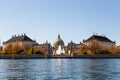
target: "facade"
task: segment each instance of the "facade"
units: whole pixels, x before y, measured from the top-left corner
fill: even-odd
[[[69,43],[68,42],[67,49],[69,50],[80,49],[81,45],[81,43],[79,44],[77,44],[72,41]]]
[[[92,40],[93,41],[96,41],[100,46],[102,49],[107,49],[114,48],[116,45],[117,44],[113,41],[112,41],[105,36],[93,35],[91,37],[86,40],[83,40],[83,44],[87,45],[87,46],[91,45]]]
[[[52,54],[52,47],[50,43],[49,44],[47,40],[45,43],[41,44],[39,44],[39,46],[45,49],[47,53],[48,54]]]
[[[77,44],[72,41],[70,43],[69,42],[67,46],[68,54],[71,55],[73,53],[75,53],[75,51],[81,48],[82,44],[80,43],[81,44]]]
[[[14,45],[19,44],[17,45],[21,46],[21,48],[23,48],[27,46],[31,47],[39,44],[35,43],[37,42],[31,39],[25,34],[22,34],[17,36],[16,35],[11,37],[10,39],[4,42],[3,43],[3,51],[5,49],[7,45],[11,44]]]

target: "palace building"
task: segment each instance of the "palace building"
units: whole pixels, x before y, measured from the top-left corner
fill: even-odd
[[[95,42],[93,41],[97,42],[102,49],[107,49],[114,48],[116,46],[116,42],[113,41],[109,39],[105,36],[102,36],[96,35],[95,34],[93,35],[89,38],[87,40],[83,40],[83,44],[87,45],[87,46],[91,45],[91,42]]]
[[[38,43],[30,38],[25,34],[23,34],[16,36],[16,35],[11,37],[10,39],[4,42],[3,43],[3,51],[6,47],[6,46],[10,44],[15,45],[17,44],[23,48],[27,46],[31,47],[37,45],[38,45]]]

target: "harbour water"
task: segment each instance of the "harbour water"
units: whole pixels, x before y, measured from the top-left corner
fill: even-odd
[[[118,59],[18,59],[14,60],[8,59],[1,59],[0,62],[0,80],[120,80],[120,60]]]

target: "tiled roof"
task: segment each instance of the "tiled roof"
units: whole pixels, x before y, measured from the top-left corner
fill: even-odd
[[[25,41],[36,42],[34,41],[24,34],[25,35],[21,34],[23,35],[18,36],[20,35],[16,36],[11,36],[13,37],[8,40],[9,41],[3,42],[6,43],[19,41]]]
[[[112,41],[106,37],[104,36],[92,35],[91,37],[84,41],[86,41],[95,40],[107,42],[114,42]]]

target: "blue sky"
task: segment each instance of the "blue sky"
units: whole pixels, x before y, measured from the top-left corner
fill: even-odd
[[[53,41],[57,38],[57,34],[60,34],[62,39],[63,39],[66,44],[72,40],[77,43],[82,42],[83,39],[87,39],[89,37],[94,33],[98,33],[99,35],[104,34],[109,38],[114,41],[116,41],[117,45],[119,45],[120,43],[120,0],[0,0],[0,35],[1,41],[5,41],[9,39],[11,36],[16,34],[16,35],[20,34],[25,33],[34,40],[35,38],[38,43],[42,43],[46,41],[47,40],[53,44]]]

